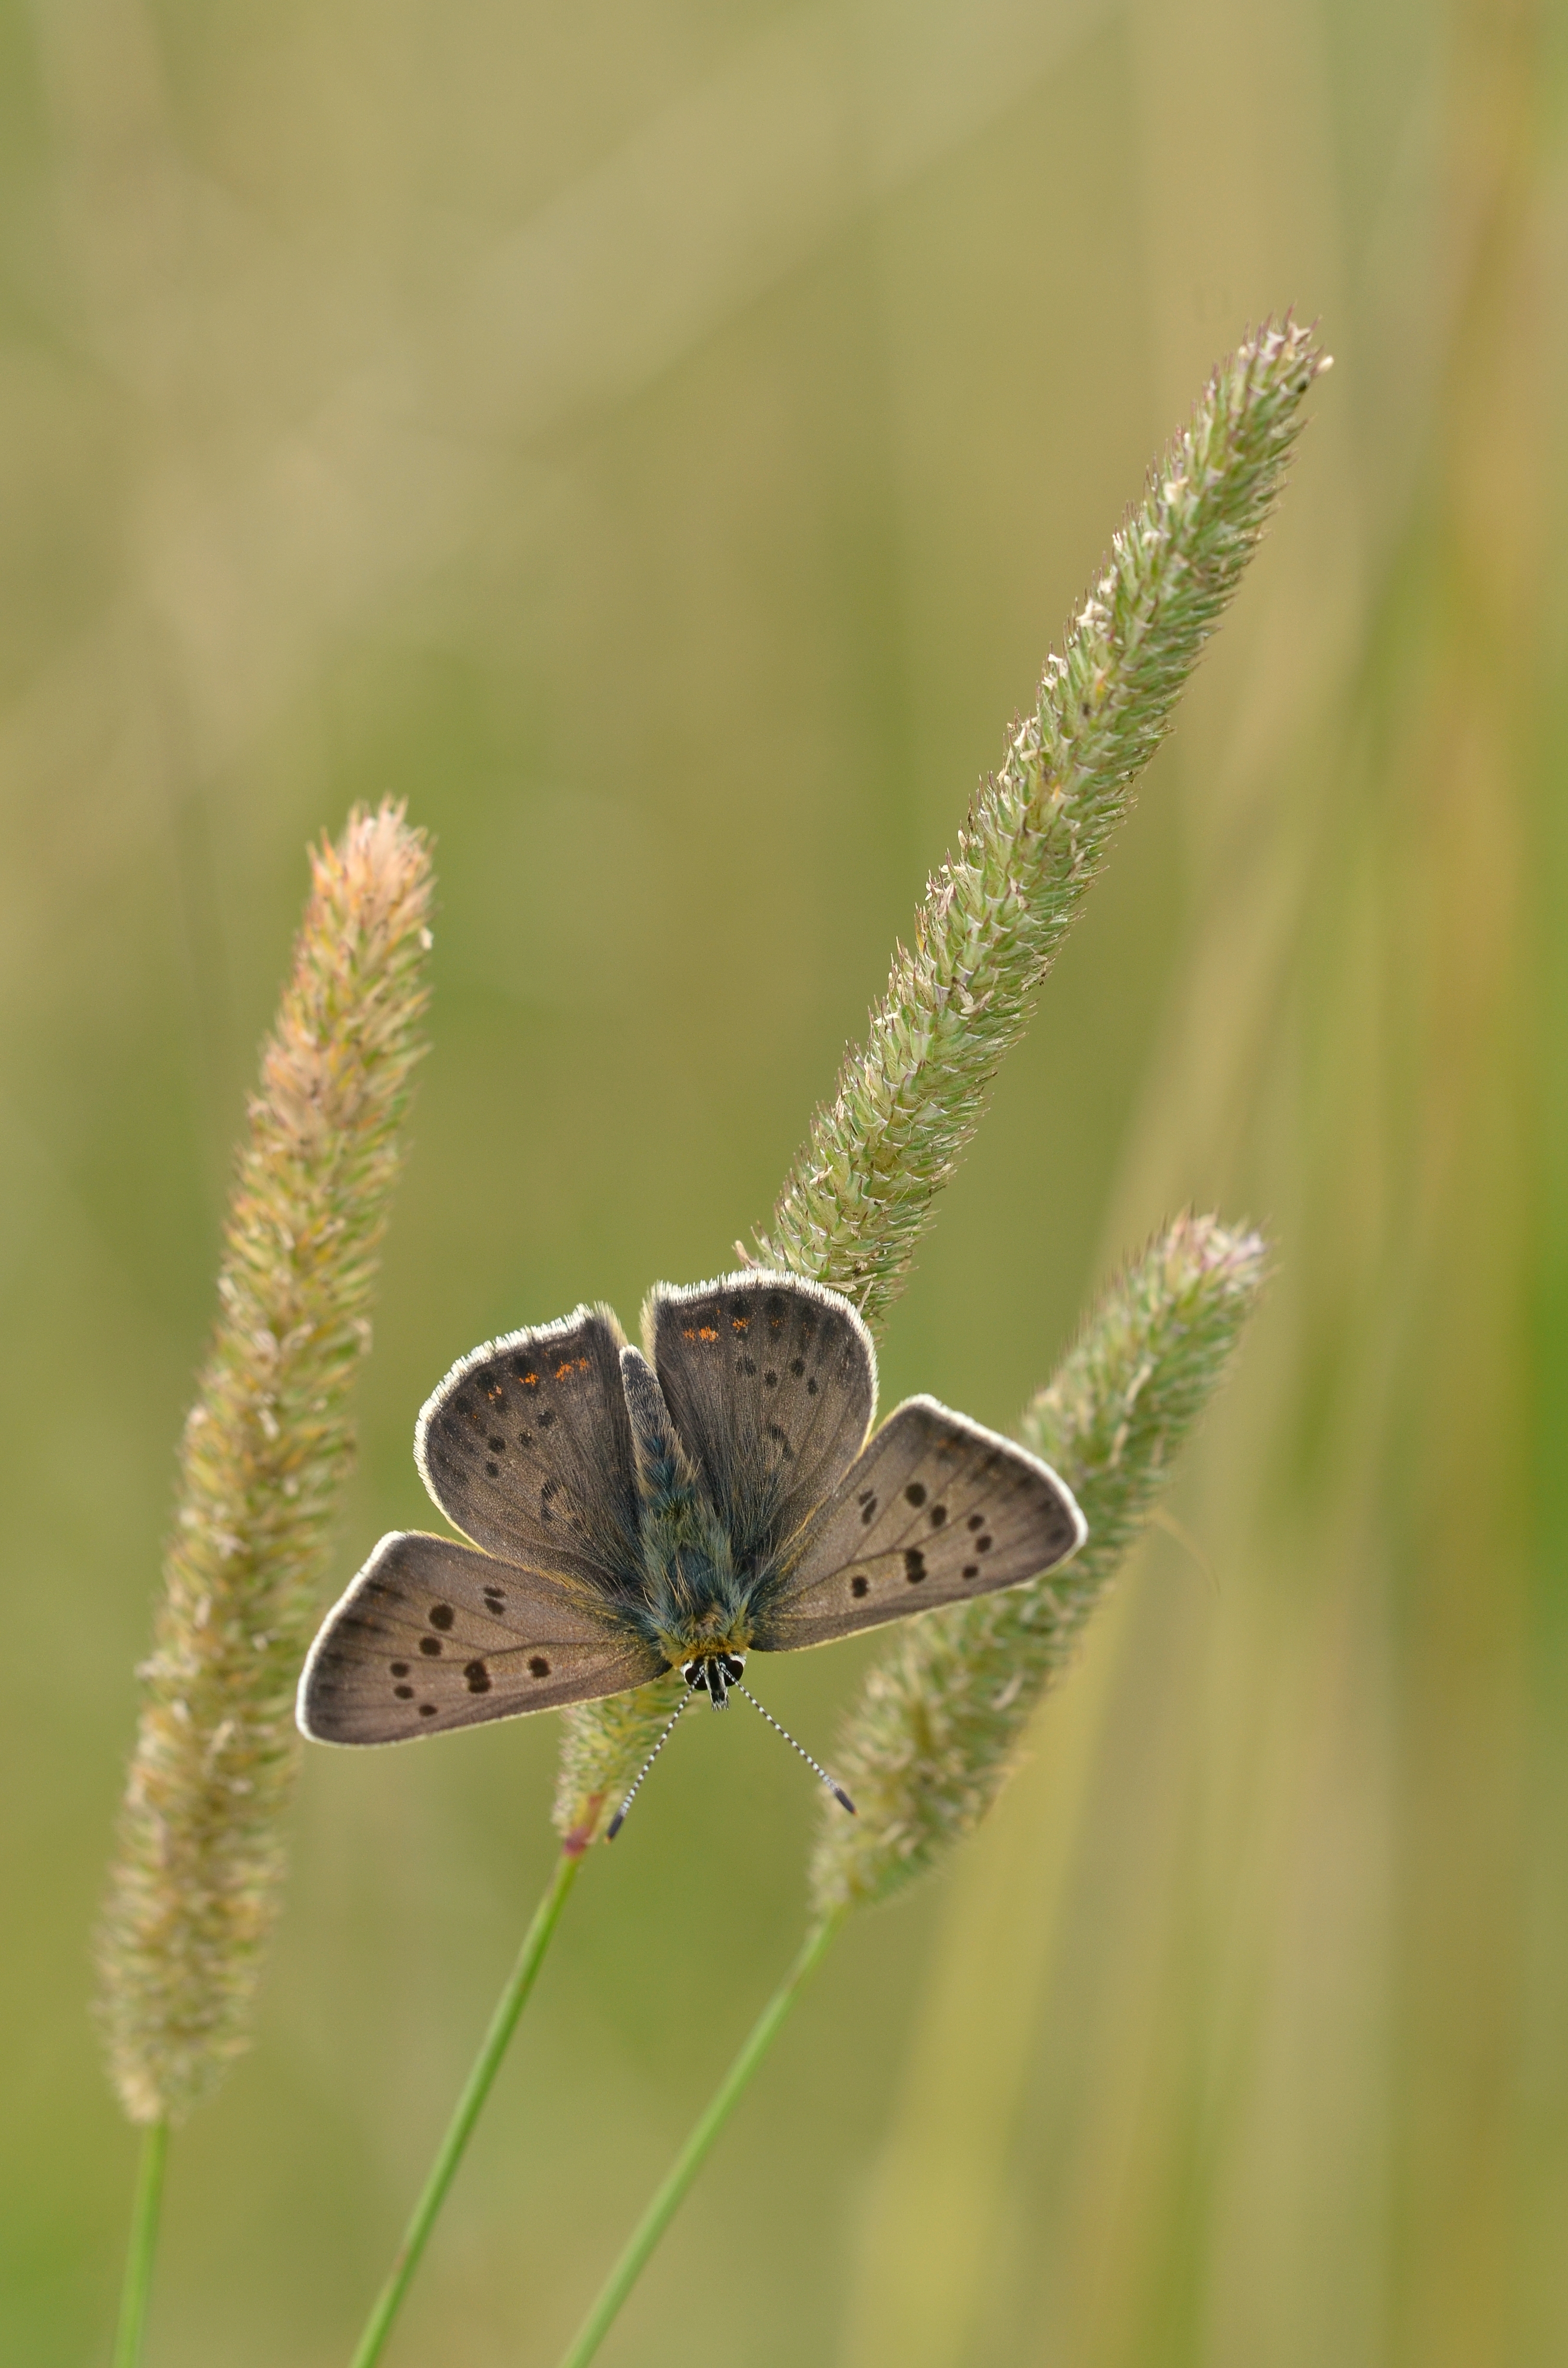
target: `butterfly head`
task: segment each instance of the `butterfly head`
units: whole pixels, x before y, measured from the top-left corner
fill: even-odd
[[[725,1708],[730,1688],[739,1683],[744,1674],[745,1660],[744,1653],[721,1650],[688,1658],[682,1665],[682,1674],[692,1691],[706,1691],[714,1709]]]

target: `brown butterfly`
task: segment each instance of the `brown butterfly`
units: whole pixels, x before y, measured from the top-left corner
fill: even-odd
[[[1031,1578],[1074,1553],[1087,1530],[1069,1488],[1040,1459],[926,1395],[907,1400],[868,1439],[876,1396],[875,1349],[854,1306],[833,1290],[788,1274],[752,1269],[691,1288],[655,1287],[643,1310],[644,1354],[627,1345],[612,1310],[601,1305],[484,1344],[453,1367],[419,1415],[415,1451],[426,1486],[461,1540],[415,1531],[384,1536],[317,1634],[299,1684],[298,1724],[308,1737],[338,1744],[378,1744],[616,1693],[676,1668],[718,1708],[739,1683],[748,1651],[789,1651]]]

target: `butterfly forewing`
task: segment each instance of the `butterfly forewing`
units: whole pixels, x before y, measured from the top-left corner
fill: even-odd
[[[1074,1552],[1087,1531],[1071,1492],[1049,1467],[1019,1447],[926,1397],[915,1397],[894,1411],[791,1549],[785,1574],[759,1606],[753,1643],[761,1650],[785,1650],[810,1645],[922,1609],[982,1594],[1038,1576]]]
[[[300,1686],[298,1719],[307,1736],[339,1744],[380,1744],[607,1695],[643,1683],[663,1671],[664,1659],[650,1645],[599,1612],[593,1592],[584,1585],[506,1564],[455,1542],[418,1532],[385,1536],[323,1626],[308,1658]]]
[[[778,1550],[835,1486],[862,1448],[876,1400],[876,1366],[870,1337],[849,1303],[801,1278],[754,1270],[687,1290],[661,1286],[651,1295],[642,1317],[646,1345],[681,1440],[700,1466],[741,1567],[755,1566]]]
[[[415,1436],[415,1455],[432,1498],[461,1531],[495,1554],[577,1577],[620,1596],[638,1586],[640,1561],[631,1431],[619,1365],[623,1336],[610,1310],[580,1308],[562,1321],[486,1343],[453,1368],[421,1411]]]

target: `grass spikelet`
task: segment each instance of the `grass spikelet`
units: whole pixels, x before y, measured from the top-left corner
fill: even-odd
[[[897,949],[886,993],[871,1015],[866,1044],[846,1058],[833,1100],[818,1111],[757,1247],[762,1261],[811,1275],[852,1297],[875,1333],[900,1291],[934,1201],[977,1128],[995,1068],[1026,1027],[1035,996],[1131,802],[1135,781],[1170,729],[1175,704],[1269,518],[1312,382],[1329,361],[1290,316],[1262,328],[1216,370],[1187,428],[1171,442],[1044,672],[1034,712],[1015,726],[1001,769],[980,787],[953,854],[930,881],[908,951]]]
[[[679,1670],[672,1670],[651,1683],[623,1694],[569,1710],[563,1716],[553,1821],[564,1849],[576,1855],[602,1835],[687,1687]]]
[[[824,1821],[812,1867],[812,1907],[818,1918],[892,1894],[980,1822],[1006,1779],[1032,1710],[1072,1657],[1087,1621],[1164,1487],[1177,1452],[1216,1387],[1265,1281],[1266,1246],[1256,1232],[1227,1229],[1213,1216],[1186,1216],[1168,1226],[1108,1290],[1053,1381],[1034,1398],[1018,1427],[1023,1442],[1048,1460],[1074,1489],[1090,1527],[1087,1542],[1074,1560],[1045,1578],[903,1622],[886,1658],[869,1672],[835,1765],[860,1814]]]
[[[369,1310],[414,1064],[423,1053],[432,876],[426,840],[390,803],[374,814],[355,810],[339,842],[312,852],[312,886],[276,1026],[265,1046],[225,1235],[215,1333],[181,1440],[176,1511],[100,1941],[100,2000],[112,2079],[131,2121],[176,2123],[213,2089],[246,2041],[248,2015],[285,1869],[280,1825],[297,1760],[292,1697],[324,1573],[331,1520],[353,1451],[348,1405],[356,1367],[369,1340]]]

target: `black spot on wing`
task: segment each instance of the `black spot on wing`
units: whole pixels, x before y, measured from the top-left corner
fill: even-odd
[[[1038,1576],[1073,1549],[1081,1533],[1064,1485],[1031,1457],[929,1399],[907,1401],[868,1445],[858,1464],[790,1548],[782,1570],[756,1605],[754,1641],[758,1650],[788,1649],[933,1604],[965,1600],[980,1590],[1016,1585]]]

